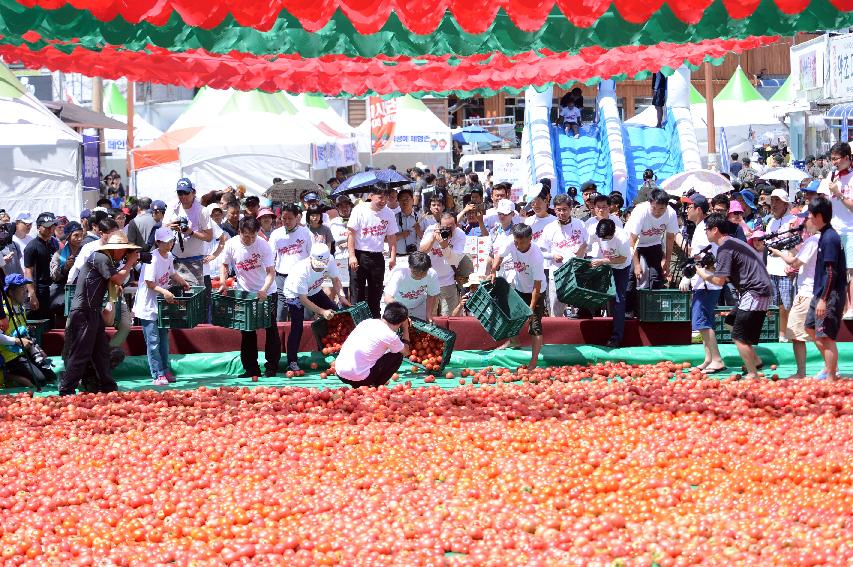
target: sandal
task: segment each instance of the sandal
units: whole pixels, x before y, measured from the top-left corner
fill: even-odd
[[[711,375],[723,372],[728,371],[728,367],[724,366],[721,367],[712,369],[710,369],[706,368],[703,372],[703,374],[707,375]]]

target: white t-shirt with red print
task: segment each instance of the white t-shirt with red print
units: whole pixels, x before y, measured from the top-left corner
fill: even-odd
[[[547,282],[544,272],[544,259],[538,247],[532,244],[526,252],[519,251],[514,242],[511,242],[501,250],[500,256],[505,259],[503,265],[504,277],[516,291],[524,293],[532,293],[535,281],[541,281],[540,292],[544,292],[547,286]]]
[[[575,257],[580,247],[586,243],[587,235],[584,223],[578,219],[572,218],[570,222],[562,224],[558,221],[552,222],[545,227],[542,237],[542,243],[543,255],[546,261],[546,268],[555,268]],[[554,254],[559,256],[563,259],[559,262],[554,261]]]
[[[679,230],[677,218],[673,209],[668,206],[661,217],[655,218],[651,211],[651,202],[644,202],[635,207],[625,227],[629,234],[638,235],[638,247],[647,247],[663,244],[666,234],[677,234]]]
[[[355,250],[383,253],[386,236],[397,234],[399,230],[395,216],[388,208],[384,207],[378,211],[374,211],[369,203],[362,203],[355,207],[347,224],[347,228],[355,233]]]
[[[268,242],[258,237],[251,246],[245,246],[239,236],[231,238],[226,244],[222,254],[222,263],[232,266],[235,270],[237,288],[243,291],[258,292],[264,285],[268,268],[274,265],[273,253]],[[278,291],[274,280],[267,292],[271,294]]]

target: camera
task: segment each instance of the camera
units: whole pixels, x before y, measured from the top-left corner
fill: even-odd
[[[442,239],[447,239],[451,237],[452,235],[452,229],[444,227],[439,229],[439,235],[440,235]]]
[[[766,246],[780,250],[789,250],[794,248],[802,243],[802,238],[801,233],[804,229],[806,225],[802,225],[783,231],[768,234],[758,239],[763,241],[764,239]]]
[[[711,246],[709,245],[699,251],[698,258],[692,257],[686,260],[682,268],[682,272],[685,277],[690,278],[696,275],[696,271],[697,265],[706,269],[712,268],[716,261],[715,255],[710,250]]]
[[[183,235],[185,231],[189,228],[189,220],[185,217],[178,217],[175,222],[178,226],[177,232],[177,236],[179,247],[182,252],[184,251],[184,240]]]
[[[409,255],[417,251],[418,247],[414,244],[407,244],[406,247],[406,253]]]

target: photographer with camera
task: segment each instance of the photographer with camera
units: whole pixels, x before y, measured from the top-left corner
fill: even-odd
[[[779,308],[780,329],[779,342],[788,342],[784,332],[787,327],[789,313],[791,309],[796,291],[793,278],[788,266],[783,259],[777,256],[772,255],[767,258],[767,268],[773,288],[772,305]],[[771,212],[772,216],[768,223],[765,231],[767,235],[780,233],[790,230],[796,220],[795,216],[790,213],[790,209],[788,192],[783,189],[774,189],[771,194]],[[765,243],[770,248],[775,248],[773,239],[765,237]]]
[[[792,344],[798,371],[787,378],[806,378],[806,341],[813,341],[806,329],[805,324],[813,295],[815,270],[816,265],[818,244],[820,235],[816,233],[808,237],[802,244],[798,252],[794,252],[790,249],[785,250],[769,247],[769,251],[772,256],[780,259],[793,269],[798,269],[796,285],[796,294],[788,317],[787,326],[784,331]],[[796,216],[800,218],[808,218],[808,211]],[[809,231],[814,230],[810,223],[806,220]]]
[[[407,256],[418,250],[418,244],[423,236],[423,232],[414,209],[414,205],[413,192],[409,189],[403,189],[398,192],[397,198],[400,209],[395,215],[399,230],[397,241],[397,256],[402,257]]]
[[[111,375],[109,365],[110,355],[104,320],[103,305],[108,292],[112,298],[130,275],[139,257],[138,247],[128,243],[126,236],[120,232],[115,232],[83,265],[77,278],[76,288],[66,328],[65,340],[69,347],[69,353],[59,390],[59,395],[72,395],[83,378],[89,364],[93,365],[99,383],[92,385],[96,392],[117,391],[117,386]],[[125,265],[118,268],[123,260]]]
[[[696,368],[706,374],[714,374],[725,370],[726,366],[721,356],[714,328],[716,316],[716,310],[722,291],[722,286],[703,280],[697,273],[697,265],[708,269],[713,266],[718,248],[716,244],[710,242],[706,232],[706,219],[711,205],[704,196],[698,193],[681,199],[687,207],[686,212],[688,220],[696,225],[690,244],[690,256],[683,269],[683,275],[678,288],[685,293],[692,288],[691,323],[692,331],[700,334],[704,346],[705,358]]]
[[[6,275],[4,290],[8,303],[4,302],[3,311],[10,311],[0,323],[0,354],[3,360],[3,365],[8,387],[10,382],[20,386],[39,389],[47,383],[56,381],[56,375],[50,367],[51,363],[44,353],[28,334],[26,307],[28,288],[33,282],[19,274]]]
[[[133,309],[133,313],[140,321],[146,345],[149,367],[153,380],[153,385],[164,386],[177,381],[169,366],[169,339],[168,328],[158,328],[158,311],[157,300],[159,295],[168,303],[176,303],[175,295],[168,289],[171,280],[188,292],[190,286],[175,272],[171,253],[176,236],[174,231],[167,227],[161,227],[155,231],[156,250],[153,251],[151,261],[144,266],[140,275]]]
[[[438,314],[444,316],[449,316],[458,304],[459,300],[459,294],[455,278],[455,270],[464,255],[466,237],[464,232],[456,226],[456,217],[451,213],[445,213],[441,218],[439,223],[430,227],[422,239],[420,245],[420,252],[428,254],[433,268],[439,277],[440,289]]]
[[[179,201],[170,205],[164,220],[164,225],[176,231],[178,246],[173,249],[175,271],[190,285],[206,287],[206,300],[209,305],[211,285],[210,278],[205,279],[204,275],[203,260],[206,253],[206,244],[212,240],[213,236],[209,216],[196,197],[196,190],[189,178],[182,178],[177,182],[176,191]]]
[[[754,347],[759,341],[767,310],[771,301],[772,285],[762,258],[751,246],[733,237],[736,226],[721,215],[714,213],[705,218],[705,229],[709,242],[718,245],[715,271],[701,266],[696,267],[697,274],[704,281],[721,287],[731,280],[739,295],[738,305],[732,309],[725,323],[732,325],[731,335],[745,364],[746,373],[745,378],[758,378],[758,369],[763,368],[763,362],[759,359]]]

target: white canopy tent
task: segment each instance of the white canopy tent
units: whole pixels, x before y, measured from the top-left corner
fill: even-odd
[[[363,165],[371,165],[375,168],[385,168],[393,164],[403,170],[420,162],[434,170],[439,166],[452,167],[451,149],[452,151],[450,127],[444,123],[418,99],[406,95],[397,99],[396,121],[392,139],[386,148],[371,156],[371,129],[368,119],[357,127],[359,159]]]
[[[82,137],[66,125],[32,95],[24,87],[5,65],[0,64],[0,205],[14,218],[17,213],[29,210],[34,216],[43,211],[51,211],[57,214],[77,218],[82,208]]]

